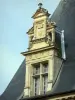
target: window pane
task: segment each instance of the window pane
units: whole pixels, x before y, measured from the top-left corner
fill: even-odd
[[[38,95],[39,93],[39,87],[40,83],[39,85],[40,78],[35,78],[34,81],[34,89],[35,95]]]
[[[40,71],[40,67],[36,67],[35,70],[37,75]]]
[[[36,74],[40,74],[40,67],[35,67],[34,70],[34,74],[33,72],[34,76]]]
[[[44,64],[44,73],[47,73],[48,71],[48,64]]]
[[[44,76],[44,93],[46,93],[48,84],[48,76]]]

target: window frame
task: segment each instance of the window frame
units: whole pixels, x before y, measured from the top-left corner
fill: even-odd
[[[40,95],[42,90],[42,94],[45,94],[47,92],[47,88],[46,91],[44,90],[44,77],[47,76],[47,78],[48,78],[48,65],[50,65],[48,64],[48,60],[47,61],[42,61],[42,62],[34,63],[34,64],[32,64],[32,67],[33,67],[32,79],[33,78],[34,84],[33,84],[34,95]],[[35,88],[37,88],[35,87],[35,80],[36,78],[39,78],[39,86],[38,87],[39,87],[38,93],[35,92]],[[46,69],[47,71],[44,71],[44,68],[47,65],[47,69]],[[39,68],[39,69],[37,69],[38,72],[37,73],[35,72],[36,68]],[[47,83],[47,87],[48,87],[48,83]],[[40,87],[42,83],[42,87]],[[42,66],[41,65],[42,65]],[[41,78],[42,78],[42,79]],[[48,80],[48,79],[47,79]]]

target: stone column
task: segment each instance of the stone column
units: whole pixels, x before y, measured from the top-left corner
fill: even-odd
[[[48,63],[49,64],[48,69],[48,86],[47,91],[50,91],[52,88],[53,80],[53,76],[54,64],[54,59],[53,55],[52,55],[49,60]]]
[[[24,97],[29,96],[30,83],[29,79],[30,81],[30,77],[29,72],[30,74],[29,70],[30,72],[29,67],[30,67],[27,63],[26,65],[26,73],[25,82],[24,93]]]
[[[30,69],[30,73],[31,71],[30,76],[30,96],[33,96],[34,94],[34,84],[33,71],[33,66],[31,64]]]

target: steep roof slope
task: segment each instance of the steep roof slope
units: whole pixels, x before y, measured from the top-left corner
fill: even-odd
[[[54,14],[53,14],[51,19],[56,22],[58,27],[59,27],[60,30],[64,29],[65,33],[64,32],[65,36],[65,41],[67,45],[66,50],[66,56],[67,58],[63,65],[63,67],[61,71],[60,75],[57,82],[56,83],[54,88],[54,92],[60,92],[69,91],[75,89],[75,0],[61,0],[61,1],[55,11]]]
[[[56,22],[58,27],[59,27],[60,30],[64,29],[65,31],[65,41],[67,45],[66,52],[67,59],[66,60],[63,65],[61,72],[55,84],[53,89],[53,93],[62,92],[73,90],[75,89],[75,52],[74,54],[75,48],[75,0],[61,0],[61,1],[55,11],[51,18],[52,20]],[[2,95],[0,100],[17,100],[17,99],[21,94],[23,90],[25,81],[25,64],[24,60],[22,64],[19,68],[17,72],[9,84],[5,91]]]
[[[25,80],[25,59],[20,66],[18,70],[12,79],[8,86],[4,92],[1,96],[0,100],[17,100],[22,93],[24,88]]]

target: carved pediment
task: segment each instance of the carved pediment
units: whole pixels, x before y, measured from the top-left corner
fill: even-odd
[[[29,29],[27,33],[28,34],[33,34],[34,32],[34,28],[33,27]]]
[[[49,16],[50,15],[47,10],[43,8],[39,8],[32,17],[32,18],[36,18],[44,15]]]

